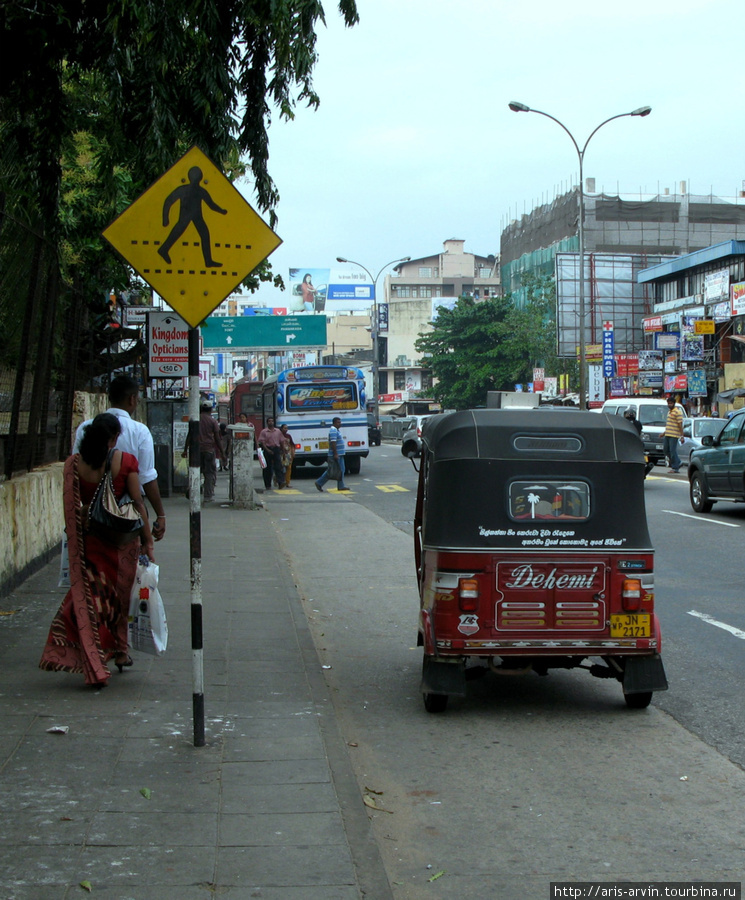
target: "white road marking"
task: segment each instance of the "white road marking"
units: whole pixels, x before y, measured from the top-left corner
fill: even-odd
[[[669,510],[661,510],[664,512],[670,514],[693,519],[700,522],[720,525],[728,527],[733,527],[737,528],[742,526],[737,524],[704,518],[699,515],[690,514]]]
[[[693,610],[689,610],[688,614],[699,618],[707,623],[720,628],[732,634],[736,637],[745,640],[745,631],[717,620],[707,614]]]

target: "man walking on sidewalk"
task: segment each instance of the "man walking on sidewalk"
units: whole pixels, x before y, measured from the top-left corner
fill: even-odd
[[[212,404],[208,401],[201,401],[200,406],[200,412],[198,436],[200,463],[200,470],[204,480],[204,503],[213,502],[217,476],[216,461],[218,457],[223,464],[227,461],[223,450],[219,427],[212,415]],[[189,434],[182,455],[187,458],[189,450]]]
[[[329,471],[333,459],[338,465],[337,491],[346,491],[350,489],[344,485],[345,463],[345,450],[346,444],[340,432],[341,420],[338,416],[332,420],[332,426],[329,432],[329,448],[328,453],[329,461],[329,465],[320,477],[315,483],[317,490],[323,492],[323,486],[330,477]]]
[[[278,489],[283,489],[285,485],[285,476],[281,458],[281,451],[283,439],[282,432],[276,427],[274,418],[269,417],[265,428],[259,433],[258,444],[265,456],[266,467],[262,469],[265,490],[270,490],[272,486],[272,477],[276,480]]]
[[[670,395],[667,400],[668,406],[668,412],[664,437],[664,452],[669,461],[671,473],[678,473],[681,463],[677,450],[678,443],[683,436],[683,413],[680,407],[676,405],[675,395]]]
[[[139,394],[139,385],[130,375],[122,374],[113,378],[109,385],[108,394],[110,405],[106,412],[116,415],[121,425],[121,431],[116,444],[117,448],[131,454],[137,458],[139,467],[139,477],[142,489],[155,513],[156,517],[152,524],[153,540],[158,541],[164,537],[166,528],[166,519],[157,479],[158,475],[155,465],[154,442],[149,428],[143,423],[136,421],[133,417],[138,404]],[[72,453],[78,453],[84,430],[93,421],[90,419],[83,422],[77,429]]]

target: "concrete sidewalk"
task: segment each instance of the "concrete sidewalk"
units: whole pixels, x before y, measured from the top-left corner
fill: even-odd
[[[287,562],[265,510],[234,510],[226,505],[227,477],[218,476],[217,500],[202,512],[206,747],[193,747],[188,508],[182,496],[166,499],[167,537],[155,547],[169,626],[169,650],[161,660],[134,652],[134,667],[113,675],[107,690],[96,692],[84,686],[82,676],[45,672],[36,668],[50,623],[65,590],[57,588],[58,563],[50,564],[0,602],[0,793],[2,797],[0,883],[1,900],[61,900],[85,895],[87,889],[103,900],[202,900],[211,896],[276,900],[385,900],[391,893],[345,747],[339,735],[323,675]],[[70,729],[64,734],[51,733],[55,725]]]

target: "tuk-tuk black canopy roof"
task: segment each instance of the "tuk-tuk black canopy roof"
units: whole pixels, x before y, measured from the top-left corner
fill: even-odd
[[[424,421],[422,437],[423,447],[417,519],[424,548],[541,550],[551,548],[560,553],[612,547],[623,551],[651,549],[644,499],[644,454],[642,441],[633,425],[621,416],[570,410],[489,410],[483,409],[434,416]],[[533,518],[519,515],[510,498],[531,490],[531,485],[556,486],[558,494],[564,485],[579,485],[589,498],[587,515],[563,518],[561,510]]]
[[[576,410],[501,410],[477,409],[436,416],[426,419],[423,425],[422,440],[435,461],[447,459],[510,459],[535,460],[556,458],[616,462],[643,462],[643,447],[636,430],[623,416],[600,414]]]

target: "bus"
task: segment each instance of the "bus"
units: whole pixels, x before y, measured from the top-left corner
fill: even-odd
[[[239,420],[239,414],[245,413],[249,423],[253,425],[257,436],[263,427],[262,420],[262,394],[263,382],[246,378],[235,381],[230,397],[230,423],[237,424]]]
[[[326,462],[328,454],[328,433],[333,420],[337,415],[342,421],[341,433],[346,443],[345,467],[348,473],[356,474],[360,472],[361,459],[369,455],[364,372],[359,368],[334,365],[293,368],[266,378],[263,384],[263,422],[273,416],[278,427],[286,423],[295,443],[295,465],[321,465]]]

